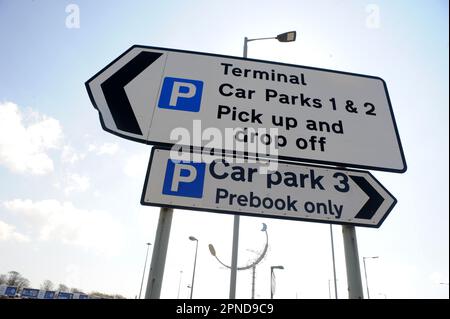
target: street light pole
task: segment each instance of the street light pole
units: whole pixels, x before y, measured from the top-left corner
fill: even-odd
[[[284,269],[284,267],[280,265],[281,266],[271,266],[271,295],[270,293],[271,297],[270,299],[273,299],[274,291],[273,283],[274,281],[273,269]]]
[[[181,283],[182,275],[183,271],[181,270],[180,269],[180,274],[179,283],[178,290],[177,299],[179,299],[180,291]]]
[[[192,279],[191,286],[190,299],[192,299],[194,286],[194,282],[196,266],[197,255],[198,247],[198,239],[192,236],[190,236],[189,239],[196,242],[196,249],[195,254],[194,265]]]
[[[146,243],[147,245],[147,250],[145,260],[143,273],[141,283],[139,295],[139,299],[141,299],[141,295],[143,284],[145,274],[145,270],[148,256],[149,248],[151,244],[152,243]]]
[[[240,215],[234,215],[233,236],[232,252],[231,269],[230,282],[230,286],[229,299],[235,299],[236,291],[237,264],[238,254],[239,227],[240,221]],[[291,31],[280,34],[275,37],[270,37],[249,39],[244,36],[243,58],[247,58],[248,42],[259,40],[276,39],[281,42],[291,42],[295,41],[296,37],[296,31]]]
[[[370,298],[369,289],[367,276],[366,265],[365,260],[368,259],[375,259],[379,258],[378,256],[374,256],[372,257],[363,257],[364,270],[365,274],[366,287],[367,291],[367,296],[369,300]]]

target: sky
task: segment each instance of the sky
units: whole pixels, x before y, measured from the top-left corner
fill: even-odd
[[[449,91],[448,1],[233,1],[102,1],[0,0],[0,257],[0,275],[15,269],[29,279],[33,287],[38,287],[46,279],[88,292],[99,291],[134,298],[139,295],[147,242],[154,243],[159,214],[159,208],[140,206],[140,199],[151,146],[123,139],[102,130],[97,113],[91,103],[84,85],[87,80],[134,44],[154,46],[242,57],[243,38],[269,37],[290,30],[297,30],[296,42],[258,41],[249,43],[248,56],[252,58],[378,76],[386,81],[408,168],[404,174],[370,171],[397,199],[398,203],[379,229],[356,227],[364,294],[367,298],[365,268],[371,298],[449,298]],[[285,270],[276,270],[276,298],[296,299],[330,298],[329,284],[333,277],[329,226],[325,224],[251,217],[241,217],[238,265],[247,264],[266,243],[261,223],[267,223],[269,249],[266,257],[256,269],[255,298],[270,298],[270,266],[283,265]],[[219,258],[229,264],[231,257],[233,215],[175,209],[160,298],[188,298],[193,271],[195,243],[187,238],[194,235],[199,243],[193,298],[229,298],[229,273],[209,253],[208,244],[214,244]],[[348,298],[342,228],[336,224],[333,228],[335,246],[338,298]],[[241,271],[237,277],[237,298],[251,298],[251,271]],[[380,256],[376,259],[367,259],[364,269],[363,257]],[[152,254],[150,249],[146,275]]]

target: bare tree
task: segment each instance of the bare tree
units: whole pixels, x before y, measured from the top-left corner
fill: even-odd
[[[9,271],[6,280],[6,284],[10,286],[15,286],[17,287],[19,291],[23,288],[29,287],[30,283],[29,280],[22,276],[19,272],[15,271]]]
[[[51,281],[47,279],[48,280],[44,280],[44,282],[40,285],[40,289],[47,291],[50,291],[54,290],[54,285]]]
[[[6,275],[2,274],[0,274],[0,285],[5,284],[6,284],[7,280]]]
[[[60,291],[65,292],[69,292],[70,288],[69,290],[69,287],[64,284],[59,284],[57,290]]]
[[[70,291],[72,293],[83,293],[83,291],[77,288],[71,288]]]

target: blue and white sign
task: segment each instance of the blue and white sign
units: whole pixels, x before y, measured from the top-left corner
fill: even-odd
[[[39,289],[27,288],[23,288],[21,293],[21,297],[24,298],[34,299],[38,298],[39,292],[40,291]]]
[[[133,46],[86,82],[86,87],[92,103],[98,111],[103,129],[119,136],[139,142],[162,146],[177,145],[219,150],[231,153],[265,156],[278,159],[397,172],[406,172],[406,163],[385,81],[379,77],[294,65],[213,54],[143,46]]]
[[[56,292],[54,291],[52,291],[40,290],[38,295],[38,299],[54,299],[55,297]]]
[[[174,110],[194,112],[199,112],[201,104],[201,99],[203,88],[203,82],[195,80],[177,78],[169,77],[165,77],[163,83],[158,106],[162,108]]]
[[[188,197],[197,198],[202,198],[203,192],[205,169],[206,164],[202,163],[175,161],[168,159],[162,192],[165,195]]]
[[[58,292],[56,300],[57,299],[73,299],[73,293],[65,292]]]
[[[263,217],[278,218],[371,227],[379,227],[385,219],[396,203],[396,199],[368,172],[352,170],[335,169],[319,166],[314,166],[272,161],[268,162],[254,159],[237,159],[232,157],[216,158],[207,157],[208,161],[201,157],[188,153],[178,154],[183,158],[171,158],[171,151],[165,149],[153,148],[141,200],[142,205],[161,206]]]
[[[4,296],[13,297],[15,296],[17,291],[17,287],[4,285],[0,285],[0,296]]]

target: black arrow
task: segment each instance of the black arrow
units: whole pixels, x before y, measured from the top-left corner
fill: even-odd
[[[377,211],[385,199],[375,190],[365,178],[360,176],[349,176],[361,189],[363,191],[370,197],[365,204],[354,218],[365,219],[370,220],[374,215]]]
[[[161,56],[163,53],[147,52],[145,51],[140,53],[105,81],[101,85],[106,101],[114,121],[118,129],[131,133],[142,135],[142,133],[127,96],[124,87]]]

